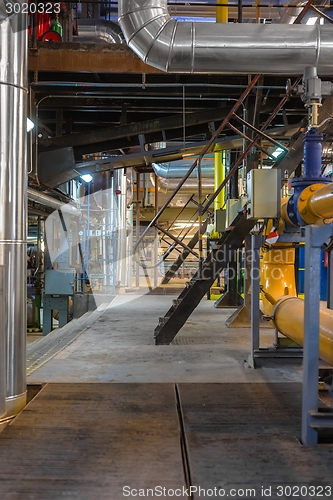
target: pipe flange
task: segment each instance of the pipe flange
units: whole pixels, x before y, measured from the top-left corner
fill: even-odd
[[[308,208],[307,206],[310,198],[315,191],[327,185],[322,183],[318,183],[316,184],[312,184],[304,189],[301,193],[298,200],[298,209],[301,216],[307,224],[314,224],[318,221],[318,217],[313,214]]]

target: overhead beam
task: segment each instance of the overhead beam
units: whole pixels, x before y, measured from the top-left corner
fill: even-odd
[[[62,166],[46,164],[40,164],[38,173],[40,182],[50,188],[54,188],[83,174],[106,171],[106,170],[132,167],[140,169],[148,169],[153,162],[176,161],[194,155],[199,154],[207,143],[205,142],[198,142],[191,144],[187,144],[185,148],[180,145],[175,145],[171,147],[144,152],[91,161],[82,163],[77,163],[74,168],[70,166],[62,169]],[[215,142],[221,147],[219,148],[230,149],[242,146],[242,139],[237,136],[219,139]],[[215,150],[213,145],[211,151]]]
[[[78,146],[91,144],[95,144],[113,141],[134,136],[145,135],[154,132],[176,129],[182,129],[184,126],[182,113],[181,114],[135,123],[113,127],[101,128],[78,134],[72,134],[39,141],[39,146],[44,150]],[[217,108],[191,113],[185,115],[185,127],[201,124],[223,119],[231,108]]]
[[[30,49],[28,56],[28,67],[29,71],[46,72],[72,72],[115,73],[162,74],[163,72],[145,64],[124,44],[89,44],[73,43],[49,44],[49,42],[41,42],[36,49]]]

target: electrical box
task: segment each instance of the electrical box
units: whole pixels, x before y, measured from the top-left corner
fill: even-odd
[[[226,202],[226,228],[230,227],[237,216],[238,212],[241,210],[247,200],[244,198],[238,198],[240,199],[228,199]]]
[[[47,295],[73,295],[74,293],[75,269],[66,269],[66,271],[62,272],[55,270],[45,270],[45,289],[44,293]]]
[[[247,217],[260,219],[267,218],[275,218],[280,217],[281,199],[281,171],[278,169],[252,169],[247,175],[247,192],[248,196],[247,209]]]
[[[226,210],[224,210],[220,209],[215,211],[215,231],[221,233],[225,231],[226,225]]]

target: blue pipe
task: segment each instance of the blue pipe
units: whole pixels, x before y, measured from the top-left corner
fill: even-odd
[[[322,147],[323,135],[319,133],[316,128],[312,128],[303,136],[304,152],[304,172],[303,177],[306,179],[317,178],[321,176],[322,151]]]
[[[287,206],[287,212],[290,219],[294,224],[301,226],[306,225],[298,210],[298,201],[301,194],[304,189],[309,186],[316,183],[328,183],[332,180],[322,176],[321,170],[322,164],[322,143],[323,137],[316,128],[310,128],[303,138],[304,152],[304,171],[301,177],[293,179],[292,184],[294,191],[293,196],[289,198]]]

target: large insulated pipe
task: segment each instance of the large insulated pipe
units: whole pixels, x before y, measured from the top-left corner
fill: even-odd
[[[182,178],[166,178],[158,177],[158,190],[162,193],[166,193],[173,192],[178,185]],[[179,191],[179,194],[193,194],[197,192],[198,188],[198,180],[194,178],[188,178],[184,184]],[[214,177],[202,178],[202,188],[203,194],[209,194],[214,192]],[[154,174],[150,174],[150,180],[155,188],[155,178]]]
[[[178,22],[170,17],[167,7],[167,0],[118,0],[119,22],[128,44],[143,61],[152,66],[167,72],[178,73],[210,73],[215,74],[248,73],[281,74],[300,75],[307,66],[317,66],[318,74],[331,76],[333,68],[333,28],[330,24],[312,26],[308,25],[254,24],[250,23],[240,24],[231,24]]]
[[[36,202],[42,205],[50,207],[63,212],[74,214],[79,214],[79,210],[76,207],[69,203],[65,203],[58,200],[42,192],[36,190],[32,188],[28,188],[27,192],[29,200]]]
[[[105,20],[99,19],[78,19],[78,40],[86,39],[92,42],[96,42],[96,40],[100,40],[108,43],[119,44],[125,43],[124,36],[118,24],[112,21]]]
[[[157,176],[167,179],[172,178],[176,178],[180,179],[184,177],[187,173],[191,166],[192,166],[193,162],[177,161],[178,162],[159,163],[152,163],[153,170]],[[208,162],[203,159],[201,164],[202,168],[202,173],[203,177],[214,177],[214,168],[211,161]],[[190,178],[197,178],[197,169],[196,167],[192,173],[191,172]]]
[[[26,278],[27,256],[26,252],[27,198],[27,166],[26,162],[27,128],[27,16],[23,14],[19,14],[3,19],[0,24],[0,155],[1,162],[0,177],[0,266],[4,267],[3,293],[4,297],[4,315],[6,338],[6,364],[7,368],[6,387],[6,418],[15,415],[23,408],[26,402]]]
[[[3,305],[4,301],[3,284],[4,274],[4,270],[3,266],[0,266],[0,419],[5,415],[6,411],[6,342],[5,327]]]

